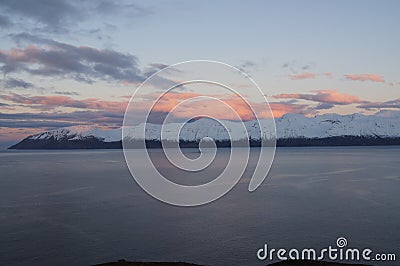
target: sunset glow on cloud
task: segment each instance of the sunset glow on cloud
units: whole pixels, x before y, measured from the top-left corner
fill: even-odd
[[[305,79],[312,79],[317,77],[317,74],[313,73],[305,72],[307,73],[296,74],[290,75],[290,79],[294,80]]]
[[[346,79],[357,81],[363,81],[380,82],[385,82],[385,81],[381,75],[375,74],[345,74]]]
[[[357,96],[341,93],[335,90],[318,90],[313,94],[282,94],[274,95],[273,98],[288,99],[300,99],[317,102],[322,103],[342,105],[346,105],[356,103],[364,103],[365,101],[361,99]]]

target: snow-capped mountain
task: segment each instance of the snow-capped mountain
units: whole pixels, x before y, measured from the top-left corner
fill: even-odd
[[[297,145],[307,145],[308,141],[312,145],[312,140],[330,140],[326,145],[339,145],[331,141],[338,141],[342,138],[352,138],[346,145],[352,145],[351,141],[361,138],[364,142],[367,139],[396,139],[395,144],[400,140],[400,112],[392,111],[382,111],[372,115],[353,114],[349,115],[328,114],[309,117],[298,114],[287,114],[279,118],[275,119],[277,140],[286,146]],[[180,130],[181,124],[173,123],[163,125],[153,124],[147,124],[145,128],[145,139],[149,141],[160,141],[161,138],[166,140],[175,141],[197,142],[206,136],[219,141],[234,141],[249,138],[253,140],[260,140],[260,132],[257,121],[246,121],[243,126],[240,122],[222,121],[226,128],[214,120],[206,118],[201,118],[185,124]],[[122,128],[103,130],[88,126],[73,126],[54,130],[30,136],[10,148],[23,148],[48,147],[62,148],[67,145],[79,148],[100,148],[109,147],[113,148],[121,146],[122,134]],[[124,128],[124,137],[130,140],[142,139],[144,124],[133,127]],[[273,121],[269,119],[260,120],[264,139],[272,139],[274,135]],[[357,141],[358,145],[364,145],[361,141]],[[320,141],[316,145],[324,145]],[[291,140],[302,140],[296,142]],[[163,135],[160,134],[163,129]],[[119,145],[110,145],[114,143]]]
[[[310,118],[296,114],[287,114],[276,120],[277,138],[297,138],[301,137],[306,138],[322,138],[342,136],[354,136],[377,137],[400,137],[400,112],[392,111],[382,111],[372,115],[368,115],[356,114],[346,115],[330,114],[320,115]]]
[[[177,141],[178,139],[184,141],[199,141],[206,136],[220,141],[227,140],[237,141],[243,139],[260,139],[261,135],[260,136],[259,124],[263,127],[264,138],[269,139],[273,138],[274,132],[274,124],[273,120],[261,120],[258,125],[257,121],[249,121],[242,123],[224,120],[219,123],[217,121],[207,118],[202,118],[182,125],[181,123],[173,123],[161,125],[157,124],[142,124],[135,127],[125,127],[124,137],[131,140],[142,139],[140,132],[143,132],[143,128],[145,128],[144,138],[147,140],[160,140]]]
[[[62,128],[57,129],[49,131],[34,135],[28,137],[28,139],[33,140],[46,140],[53,139],[59,141],[66,139],[71,141],[76,140],[84,140],[90,138],[96,138],[104,142],[112,142],[121,140],[121,128],[104,130],[93,128],[95,127],[84,125],[80,125],[78,126],[74,126]]]

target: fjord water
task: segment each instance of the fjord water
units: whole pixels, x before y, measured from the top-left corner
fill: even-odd
[[[233,190],[219,200],[204,206],[186,208],[176,207],[162,203],[145,193],[131,177],[121,150],[14,151],[2,151],[0,157],[0,263],[6,265],[87,265],[123,259],[135,261],[182,261],[210,265],[264,265],[268,262],[257,261],[256,253],[266,242],[270,248],[323,248],[330,245],[335,247],[337,237],[346,237],[349,247],[371,249],[375,252],[395,253],[400,257],[400,147],[333,147],[279,148],[269,175],[259,189],[252,193],[247,192],[249,176],[245,176]],[[169,172],[170,168],[162,163],[161,150],[150,150],[153,159],[161,167],[160,171]],[[210,167],[217,175],[221,170],[229,153],[221,149],[221,161]],[[189,177],[181,172],[171,176],[175,181],[185,183]],[[382,265],[397,265],[391,262]],[[203,179],[209,179],[209,173]]]

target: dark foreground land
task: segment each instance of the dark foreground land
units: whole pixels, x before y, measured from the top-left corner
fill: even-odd
[[[165,266],[169,265],[174,266],[200,266],[200,265],[188,263],[180,262],[132,262],[124,260],[119,260],[116,262],[111,262],[95,265],[96,266]]]
[[[306,261],[308,260],[302,261],[292,261],[288,260],[290,261],[284,261],[276,263],[270,264],[268,265],[273,266],[370,266],[372,265],[362,264],[357,264],[337,263],[333,262],[315,261]]]
[[[112,262],[101,264],[95,266],[200,266],[200,265],[188,263],[180,262],[132,262],[124,260],[120,260],[116,262]],[[304,261],[284,261],[276,263],[270,264],[268,265],[273,266],[371,266],[364,264],[350,264],[330,262],[318,261]]]

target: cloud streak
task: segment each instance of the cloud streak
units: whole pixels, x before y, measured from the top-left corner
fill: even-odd
[[[365,103],[365,101],[356,96],[347,94],[341,93],[335,90],[316,90],[314,94],[282,94],[274,95],[273,98],[286,99],[299,99],[311,101],[321,103],[335,105],[345,105],[357,103]],[[326,105],[322,107],[328,107]]]
[[[133,3],[125,3],[122,1],[109,1],[105,0],[99,1],[51,0],[30,1],[16,0],[2,0],[0,3],[0,12],[9,16],[0,16],[0,26],[15,26],[29,31],[42,32],[54,34],[69,33],[78,26],[83,23],[98,18],[104,19],[106,16],[108,21],[114,17],[123,18],[130,21],[134,18],[146,15],[153,13]],[[95,30],[91,29],[89,32]]]
[[[349,80],[358,81],[363,81],[380,82],[385,82],[385,81],[381,75],[375,74],[345,74],[344,77]]]
[[[210,108],[212,110],[213,116],[219,119],[235,120],[236,116],[232,113],[226,112],[226,108],[212,100],[203,100],[191,102],[183,107],[179,112],[174,113],[174,117],[183,119],[195,117],[200,113],[209,113]],[[250,107],[253,108],[259,119],[267,118],[271,118],[271,114],[268,110],[264,103],[250,102],[246,103],[242,98],[236,95],[223,96],[213,95],[228,105],[232,107],[242,120],[250,120],[255,119],[253,111]],[[169,113],[176,106],[185,100],[196,97],[200,97],[204,95],[188,92],[171,92],[164,95],[164,97],[154,106],[153,111],[160,113]],[[273,117],[279,117],[285,114],[290,113],[308,114],[310,111],[307,105],[298,104],[290,102],[271,102],[270,105]],[[150,99],[156,97],[156,95],[149,95]]]
[[[306,72],[305,73],[295,74],[289,75],[290,79],[295,80],[309,79],[313,79],[317,77],[317,74],[316,73]]]
[[[2,0],[0,3],[0,9],[6,14],[10,14],[16,17],[30,20],[36,22],[44,30],[53,32],[57,32],[64,28],[65,24],[69,24],[82,16],[82,13],[80,9],[73,5],[71,1],[32,1],[10,0]]]
[[[33,96],[29,95],[24,95],[13,93],[7,94],[0,95],[0,99],[14,103],[26,105],[26,106],[34,109],[45,110],[53,109],[61,107],[67,107],[79,109],[86,109],[106,111],[124,113],[127,103],[128,102],[112,101],[107,101],[101,100],[94,98],[89,98],[80,100],[74,99],[72,97],[64,95]]]
[[[18,42],[30,42],[31,44],[23,48],[15,48],[8,50],[0,50],[0,59],[1,69],[4,74],[25,72],[33,75],[62,77],[74,79],[78,81],[92,82],[97,79],[104,80],[111,80],[123,82],[142,82],[144,78],[138,66],[138,60],[134,55],[122,53],[107,49],[98,49],[86,46],[76,46],[47,39],[31,35],[26,33],[12,35],[13,39]]]
[[[383,102],[367,102],[358,106],[360,108],[367,109],[374,109],[389,108],[400,109],[400,98],[392,100]]]
[[[24,89],[33,88],[35,87],[34,84],[27,82],[21,79],[13,78],[8,78],[0,83],[7,89],[22,88]]]

